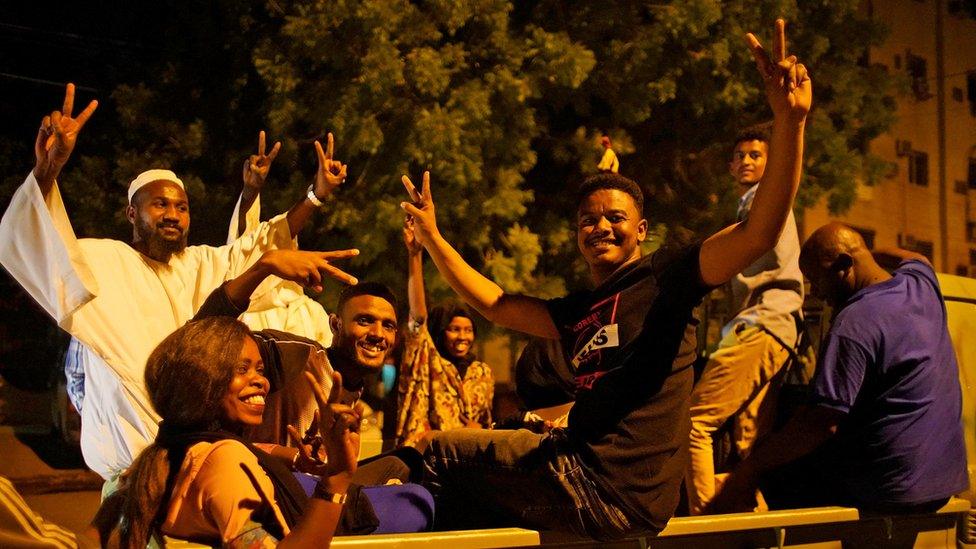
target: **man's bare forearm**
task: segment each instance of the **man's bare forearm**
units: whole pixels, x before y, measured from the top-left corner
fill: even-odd
[[[763,249],[758,255],[775,246],[792,206],[799,184],[802,168],[805,121],[782,120],[778,117],[773,124],[770,145],[769,160],[745,224],[745,229],[749,236],[757,241],[757,246]]]
[[[286,217],[292,237],[296,237],[306,225],[308,221],[319,208],[311,203],[307,196],[296,203],[287,213]]]
[[[540,337],[551,338],[558,337],[558,332],[543,300],[527,296],[508,294],[498,285],[471,267],[449,243],[439,233],[431,236],[431,241],[425,247],[441,274],[456,293],[469,305],[473,307],[490,321],[505,327]]]

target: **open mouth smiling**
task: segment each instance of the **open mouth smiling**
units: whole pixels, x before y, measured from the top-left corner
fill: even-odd
[[[608,248],[617,245],[616,239],[608,237],[601,237],[587,240],[588,246],[595,248]]]
[[[262,392],[239,397],[239,400],[252,410],[259,412],[263,412],[265,405],[265,401],[266,393]]]
[[[381,341],[376,341],[374,342],[362,340],[357,343],[357,347],[363,351],[366,355],[374,356],[385,353],[387,346]]]

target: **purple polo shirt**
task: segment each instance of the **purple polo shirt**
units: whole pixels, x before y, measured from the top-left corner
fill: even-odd
[[[851,297],[837,316],[821,350],[817,373],[813,381],[813,403],[846,413],[834,441],[837,472],[850,495],[863,504],[909,504],[933,501],[959,493],[968,487],[965,450],[961,422],[961,394],[956,361],[946,324],[946,313],[937,279],[930,265],[917,261],[906,261],[893,274],[893,278],[862,289]]]

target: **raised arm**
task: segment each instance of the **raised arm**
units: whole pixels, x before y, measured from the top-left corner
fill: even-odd
[[[423,254],[423,246],[417,239],[414,233],[414,222],[411,216],[406,217],[403,230],[404,241],[408,256],[408,282],[407,286],[410,318],[418,324],[426,323],[427,311],[423,274],[422,258]]]
[[[748,34],[747,39],[765,86],[766,95],[774,114],[768,163],[758,188],[747,220],[728,227],[711,236],[703,243],[700,254],[701,278],[708,285],[719,285],[747,267],[775,246],[791,209],[801,174],[805,120],[811,106],[812,86],[805,67],[792,55],[786,56],[785,22],[780,18],[776,22],[772,59],[753,34]]]
[[[315,181],[311,187],[311,192],[292,207],[287,214],[287,219],[292,235],[297,235],[304,227],[310,217],[345,179],[347,174],[347,165],[333,159],[334,145],[334,138],[331,132],[327,136],[327,145],[324,151],[318,140],[314,142],[318,158],[318,166]]]
[[[86,108],[76,117],[72,117],[75,89],[74,83],[67,83],[65,96],[61,112],[56,110],[43,118],[35,142],[35,165],[33,173],[43,196],[46,200],[55,181],[72,153],[78,134],[98,106],[97,100],[92,100]]]
[[[259,133],[257,154],[251,155],[244,161],[243,170],[243,187],[239,204],[237,220],[237,236],[245,233],[247,229],[247,222],[246,215],[260,194],[272,164],[278,154],[281,146],[281,142],[276,142],[269,153],[265,154],[266,144],[266,135],[262,129]]]
[[[418,192],[408,177],[403,175],[402,180],[413,202],[404,202],[400,205],[413,220],[415,236],[431,256],[440,273],[456,293],[469,305],[475,308],[488,320],[505,327],[544,338],[558,338],[558,331],[543,300],[528,296],[507,293],[499,286],[473,269],[441,235],[437,227],[433,200],[430,192],[429,172],[424,172],[422,192]]]
[[[306,372],[306,377],[318,405],[320,421],[318,427],[329,458],[328,469],[319,481],[298,524],[279,542],[278,547],[328,547],[337,526],[347,491],[358,465],[357,459],[360,447],[360,427],[362,412],[362,404],[351,406],[340,404],[340,397],[343,385],[341,375],[337,372],[333,373],[333,383],[330,393],[327,397],[311,372]]]
[[[895,270],[902,261],[913,260],[921,261],[931,266],[931,263],[926,256],[916,252],[897,247],[889,247],[872,250],[871,253],[877,263],[885,269],[890,270]]]
[[[332,262],[358,255],[358,249],[335,251],[272,250],[264,253],[258,261],[239,276],[227,282],[223,287],[229,300],[241,311],[246,310],[252,293],[265,278],[272,275],[294,282],[318,292],[322,291],[322,276],[328,276],[347,284],[357,284],[356,278],[336,267]]]
[[[751,511],[756,506],[755,493],[763,474],[775,468],[791,462],[810,453],[833,436],[845,414],[836,410],[819,406],[807,406],[796,413],[782,429],[771,434],[757,445],[749,456],[735,467],[730,473],[728,478],[707,506],[705,512],[711,514]]]

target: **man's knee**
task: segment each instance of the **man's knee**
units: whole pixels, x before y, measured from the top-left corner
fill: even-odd
[[[411,468],[402,460],[395,456],[386,456],[376,460],[360,465],[357,469],[353,476],[353,482],[365,486],[385,485],[393,481],[393,483],[406,483],[411,481]]]

